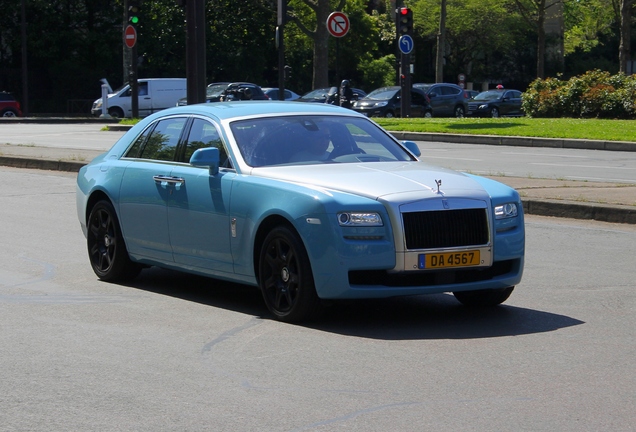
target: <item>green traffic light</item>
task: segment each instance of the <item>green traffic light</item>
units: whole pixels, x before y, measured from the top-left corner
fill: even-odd
[[[132,16],[130,19],[131,23],[136,24],[139,22],[139,18],[136,16]]]

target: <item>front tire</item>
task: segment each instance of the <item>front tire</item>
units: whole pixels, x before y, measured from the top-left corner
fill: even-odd
[[[498,108],[494,107],[493,107],[491,111],[491,117],[494,118],[499,118],[500,116],[500,114]]]
[[[108,111],[109,115],[113,118],[124,118],[124,113],[122,109],[118,107],[112,107],[108,109]]]
[[[320,301],[316,292],[310,262],[305,248],[297,234],[285,226],[278,226],[271,230],[264,240],[260,253],[259,262],[259,284],[266,305],[278,320],[286,322],[298,322],[314,318],[320,311]]]
[[[394,117],[394,113],[391,111],[387,111],[385,114],[385,118],[392,118]]]
[[[111,282],[130,280],[137,276],[141,270],[141,266],[131,261],[128,255],[115,210],[111,203],[105,200],[97,202],[90,213],[87,225],[87,246],[90,263],[96,275],[102,280]]]
[[[501,289],[491,289],[470,291],[452,292],[456,299],[464,305],[470,307],[490,307],[498,305],[506,301],[514,290],[514,286]]]

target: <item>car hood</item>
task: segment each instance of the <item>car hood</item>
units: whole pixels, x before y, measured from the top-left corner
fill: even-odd
[[[350,193],[376,200],[395,201],[409,201],[437,197],[469,197],[486,200],[489,195],[478,182],[465,174],[420,162],[376,162],[378,163],[305,165],[291,167],[283,166],[252,169],[252,175],[287,181],[298,184],[307,184],[315,187]],[[441,181],[438,194],[437,181]]]

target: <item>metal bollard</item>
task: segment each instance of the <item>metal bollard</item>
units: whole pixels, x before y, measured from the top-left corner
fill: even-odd
[[[101,85],[102,95],[102,113],[99,118],[108,118],[112,117],[108,114],[108,95],[109,87],[106,83]]]

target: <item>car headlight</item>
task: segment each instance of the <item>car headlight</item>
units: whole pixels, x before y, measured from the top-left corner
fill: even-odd
[[[479,106],[479,109],[484,109],[488,108],[488,104],[483,104]]]
[[[386,101],[382,101],[384,102],[379,102],[374,105],[377,107],[382,107],[387,105],[389,103]]]
[[[381,217],[378,213],[356,212],[342,212],[337,215],[340,226],[368,227],[377,226],[383,226],[383,223]]]
[[[507,203],[502,205],[496,206],[494,210],[496,219],[502,219],[516,217],[518,214],[517,203]]]
[[[97,101],[95,105],[95,108],[101,108],[103,103],[102,104],[102,100],[101,99],[97,100]]]

